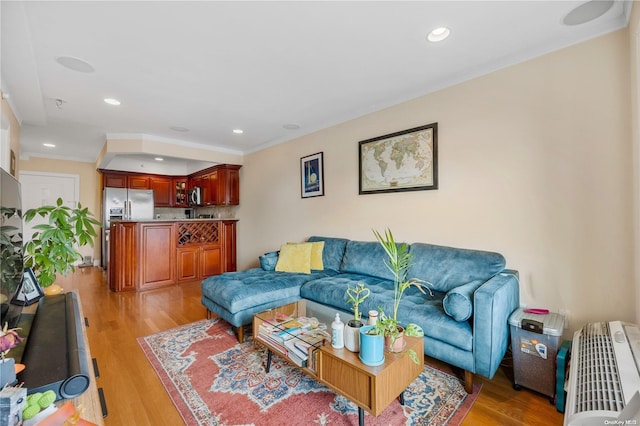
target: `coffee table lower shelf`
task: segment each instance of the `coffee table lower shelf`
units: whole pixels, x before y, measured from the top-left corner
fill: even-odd
[[[423,371],[423,365],[414,363],[409,356],[406,351],[413,348],[419,359],[423,359],[423,338],[405,337],[407,342],[404,353],[385,353],[385,360],[383,364],[374,367],[363,364],[356,353],[351,352],[344,348],[336,349],[329,345],[324,345],[316,351],[316,371],[309,368],[298,366],[276,348],[257,336],[254,341],[268,350],[267,365],[266,371],[269,372],[272,352],[278,355],[334,391],[355,403],[359,409],[359,424],[364,425],[364,410],[377,417],[395,399],[399,397],[402,404],[404,403],[403,393],[407,386],[417,378]]]

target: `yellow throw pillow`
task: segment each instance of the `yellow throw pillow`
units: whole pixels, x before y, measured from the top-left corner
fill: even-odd
[[[275,270],[281,272],[289,272],[310,274],[311,270],[311,266],[310,262],[311,256],[311,243],[303,243],[299,244],[283,244],[280,249],[280,253],[278,259]]]
[[[323,241],[316,242],[311,242],[312,247],[311,248],[311,252],[310,265],[312,270],[324,270],[323,261],[323,250],[325,242]]]
[[[323,259],[323,250],[325,242],[323,241],[314,242],[296,243],[291,242],[286,243],[290,245],[303,244],[311,244],[310,267],[313,270],[324,270]]]

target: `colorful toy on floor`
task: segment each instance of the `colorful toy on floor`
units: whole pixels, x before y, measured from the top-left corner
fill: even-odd
[[[37,415],[40,411],[45,409],[55,402],[56,396],[55,391],[49,390],[43,393],[36,393],[32,394],[27,397],[27,404],[23,411],[23,419],[26,420],[30,419]]]

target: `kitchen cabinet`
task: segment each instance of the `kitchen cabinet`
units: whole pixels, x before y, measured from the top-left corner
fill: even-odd
[[[139,233],[141,241],[140,249],[141,252],[139,270],[141,275],[139,289],[142,290],[167,285],[174,284],[176,275],[176,252],[174,224],[169,222],[161,222],[157,223],[139,223]]]
[[[202,191],[202,205],[239,205],[239,170],[241,166],[224,164],[215,166],[190,176],[189,181],[189,188],[200,187]]]
[[[103,187],[126,188],[128,183],[126,174],[112,173],[103,173]]]
[[[136,223],[128,222],[112,222],[110,228],[110,250],[108,267],[109,287],[114,292],[137,290],[137,254]]]
[[[177,225],[177,275],[178,281],[200,280],[212,275],[216,275],[222,273],[222,248],[221,244],[222,240],[220,221],[195,221],[193,222],[178,222]]]
[[[202,175],[200,179],[201,183],[202,205],[208,206],[213,204],[213,199],[211,189],[210,176],[211,176],[210,172]]]
[[[108,171],[101,170],[103,177],[103,187],[127,188],[132,189],[151,189],[150,184],[150,176],[146,175],[126,172]]]
[[[196,187],[201,187],[201,205],[205,206],[218,205],[239,205],[239,173],[240,165],[221,164],[193,174],[188,177],[174,177],[162,175],[147,175],[138,173],[102,170],[103,178],[103,187],[111,187],[135,189],[154,189],[155,207],[188,207],[187,190]]]
[[[213,275],[217,275],[222,272],[221,263],[221,249],[220,245],[212,244],[198,244],[187,247],[177,249],[178,281],[187,281],[200,280]]]
[[[173,206],[178,207],[188,207],[187,192],[187,182],[189,180],[185,177],[178,178],[172,178],[173,196]]]
[[[235,272],[237,263],[236,262],[236,220],[227,220],[221,222],[222,226],[222,272]]]
[[[151,189],[150,182],[150,177],[145,175],[128,175],[128,189]]]
[[[189,281],[201,280],[209,276],[236,270],[236,220],[209,220],[195,219],[191,220],[141,221],[112,221],[110,229],[110,261],[108,265],[109,286],[112,291],[139,291]]]
[[[173,205],[174,194],[173,181],[171,178],[167,177],[155,176],[150,177],[150,187],[154,192],[154,203],[155,207],[172,207]]]
[[[239,170],[240,166],[234,165],[221,165],[216,167],[210,176],[210,181],[212,200],[212,204],[219,205],[239,205]]]

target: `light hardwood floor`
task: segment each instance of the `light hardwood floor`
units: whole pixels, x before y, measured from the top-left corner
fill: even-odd
[[[165,425],[170,426],[184,424],[157,376],[135,339],[205,318],[205,309],[200,302],[200,283],[195,282],[137,293],[114,293],[109,290],[101,269],[92,267],[80,269],[66,277],[61,277],[57,282],[66,290],[77,290],[80,295],[83,309],[89,324],[87,331],[92,357],[97,359],[101,375],[97,381],[98,386],[103,388],[108,408],[108,415],[105,420],[105,426],[128,425]],[[546,397],[527,390],[515,391],[512,387],[509,368],[501,368],[492,381],[476,376],[476,381],[483,383],[479,396],[462,425],[562,425],[563,415],[557,412]],[[450,370],[445,364],[429,359],[433,363]],[[296,424],[304,424],[303,418]]]

